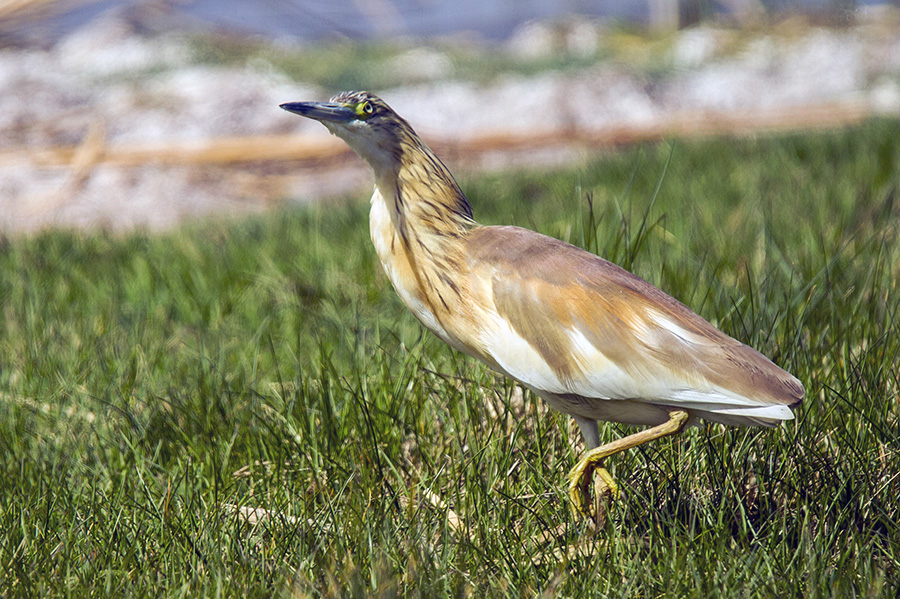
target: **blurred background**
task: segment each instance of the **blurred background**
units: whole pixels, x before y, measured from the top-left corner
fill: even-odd
[[[324,99],[348,88],[375,91],[405,117],[457,173],[516,168],[550,168],[640,140],[711,135],[754,135],[774,131],[837,127],[874,116],[900,114],[900,13],[892,3],[837,0],[557,0],[382,0],[374,1],[228,0],[109,1],[0,0],[0,234],[26,233],[51,227],[161,230],[191,218],[252,213],[288,202],[320,201],[362,192],[372,183],[364,165],[319,125],[279,110],[279,102]]]

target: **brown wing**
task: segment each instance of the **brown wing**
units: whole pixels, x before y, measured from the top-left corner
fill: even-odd
[[[737,406],[794,405],[801,401],[804,391],[799,381],[755,350],[727,336],[678,301],[638,277],[605,260],[569,244],[517,227],[482,227],[472,231],[466,251],[474,272],[491,276],[494,305],[500,317],[540,355],[567,391],[592,398],[661,400],[700,408]],[[558,394],[554,381],[543,374],[530,381],[513,374],[526,384]],[[503,346],[498,346],[493,353],[503,353]],[[503,356],[493,356],[502,365]],[[521,371],[530,372],[527,364]]]

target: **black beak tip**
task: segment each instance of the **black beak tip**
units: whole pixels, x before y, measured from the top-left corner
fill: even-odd
[[[278,106],[287,111],[296,113],[300,111],[302,107],[302,103],[296,102],[286,102],[288,103],[283,103]]]

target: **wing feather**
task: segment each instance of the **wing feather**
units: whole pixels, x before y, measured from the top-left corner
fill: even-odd
[[[790,419],[790,407],[800,402],[804,394],[800,382],[755,350],[726,335],[679,302],[638,277],[605,260],[569,244],[517,227],[482,227],[472,232],[468,254],[473,274],[490,277],[492,297],[498,321],[488,329],[504,328],[504,334],[493,343],[487,343],[489,353],[510,375],[537,390],[552,394],[571,394],[586,398],[636,400],[727,415],[745,415],[751,419]]]

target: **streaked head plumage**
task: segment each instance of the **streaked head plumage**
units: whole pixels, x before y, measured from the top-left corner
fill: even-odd
[[[387,120],[399,118],[393,110],[382,100],[378,96],[366,91],[346,91],[336,95],[330,99],[331,103],[339,104],[347,107],[354,111],[359,121],[369,121],[373,119],[383,120]]]

